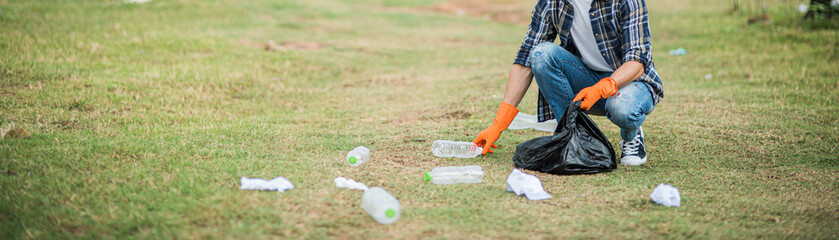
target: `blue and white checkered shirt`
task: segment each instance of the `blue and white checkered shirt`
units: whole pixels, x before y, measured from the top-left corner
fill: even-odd
[[[663,96],[663,88],[661,79],[652,61],[650,33],[647,10],[644,0],[594,0],[589,14],[597,45],[604,59],[615,69],[625,62],[630,61],[638,61],[646,67],[644,73],[637,81],[645,82],[652,94],[654,103],[658,103]],[[542,42],[554,42],[558,34],[560,41],[558,45],[579,56],[578,52],[571,39],[570,31],[574,14],[574,9],[569,0],[539,0],[532,12],[532,19],[517,56],[515,63],[530,67],[530,50]],[[540,92],[538,104],[538,121],[544,121],[554,119],[555,115]]]

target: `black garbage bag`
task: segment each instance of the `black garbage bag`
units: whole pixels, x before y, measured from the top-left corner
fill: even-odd
[[[540,137],[529,140],[518,145],[513,160],[516,167],[543,172],[562,175],[577,174],[589,174],[610,171],[616,169],[617,163],[615,152],[610,143],[596,125],[580,108],[580,100],[570,103],[558,124],[557,129],[553,136]]]

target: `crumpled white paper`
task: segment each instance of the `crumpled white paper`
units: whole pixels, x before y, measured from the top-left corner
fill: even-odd
[[[808,6],[803,3],[800,3],[798,7],[799,12],[802,13],[806,13],[808,10]]]
[[[543,200],[552,198],[552,196],[544,190],[540,180],[536,176],[528,174],[522,172],[515,168],[511,173],[507,179],[507,191],[513,192],[517,195],[521,196],[520,195],[524,194],[528,199],[533,201],[538,200]]]
[[[369,188],[364,184],[356,181],[355,180],[342,177],[339,177],[334,179],[336,186],[336,187],[357,190],[361,190],[365,191]]]
[[[681,198],[680,193],[678,189],[668,184],[662,183],[656,187],[650,196],[653,201],[661,205],[669,207],[679,207]]]
[[[240,190],[255,190],[276,191],[283,192],[294,188],[294,185],[290,181],[285,178],[280,176],[269,181],[263,179],[242,177]]]

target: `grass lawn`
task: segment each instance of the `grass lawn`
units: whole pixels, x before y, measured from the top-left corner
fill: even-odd
[[[839,29],[809,26],[793,8],[783,8],[777,0],[766,3],[772,20],[749,25],[746,21],[759,10],[733,11],[732,0],[648,0],[654,58],[665,85],[665,96],[645,122],[649,163],[596,175],[564,176],[536,173],[553,199],[533,202],[505,191],[516,144],[548,133],[513,129],[502,134],[496,154],[470,159],[433,158],[430,143],[438,139],[470,141],[491,122],[503,94],[508,71],[526,29],[526,19],[535,1],[490,0],[480,1],[409,0],[308,1],[275,0],[235,1],[155,0],[137,5],[115,0],[44,1],[0,0],[0,127],[14,123],[30,135],[0,139],[0,239],[59,238],[236,238],[240,239],[319,238],[501,238],[540,239],[571,238],[784,238],[829,239],[839,235]],[[402,202],[402,217],[393,225],[379,225],[361,209],[362,192],[336,188],[332,179],[341,176],[386,189]],[[486,173],[482,184],[440,186],[422,181],[422,175],[436,166],[480,164]],[[241,176],[267,178],[285,176],[297,187],[284,193],[238,190]],[[658,183],[670,183],[682,191],[682,207],[668,208],[650,202],[649,195]],[[344,162],[345,153],[360,144],[372,149],[372,161],[353,168]],[[602,117],[593,117],[618,150],[619,129]],[[524,113],[536,113],[536,83],[519,106]],[[669,56],[669,49],[686,48],[687,56]]]

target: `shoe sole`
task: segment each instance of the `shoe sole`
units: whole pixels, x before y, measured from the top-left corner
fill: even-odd
[[[621,165],[632,166],[636,166],[641,165],[645,163],[646,163],[647,159],[646,155],[641,161],[636,163],[637,162],[629,162],[621,160]]]

